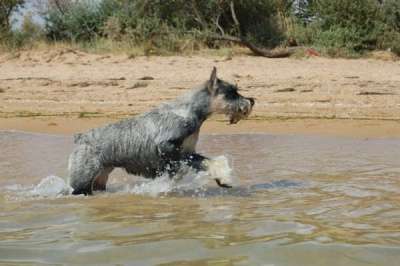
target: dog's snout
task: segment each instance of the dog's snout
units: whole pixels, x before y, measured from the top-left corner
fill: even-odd
[[[250,102],[251,106],[253,107],[255,103],[255,99],[253,98],[247,98]]]

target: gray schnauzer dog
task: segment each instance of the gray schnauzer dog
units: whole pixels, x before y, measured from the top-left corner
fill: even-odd
[[[208,171],[211,159],[198,154],[195,150],[198,139],[200,128],[205,120],[213,113],[221,113],[228,116],[232,125],[249,115],[255,102],[253,98],[246,98],[239,94],[236,86],[217,78],[216,68],[214,68],[208,81],[204,84],[171,102],[162,105],[144,114],[99,128],[93,129],[86,133],[75,135],[74,142],[76,146],[69,158],[70,185],[73,189],[73,194],[82,194],[89,195],[98,190],[105,190],[108,177],[112,170],[117,167],[125,169],[128,173],[154,179],[166,173],[172,178],[185,165],[196,171]],[[231,187],[216,177],[217,184],[222,187]]]

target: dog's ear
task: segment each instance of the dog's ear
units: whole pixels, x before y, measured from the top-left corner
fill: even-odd
[[[214,67],[211,73],[210,79],[207,86],[208,86],[208,89],[210,93],[214,93],[217,88],[217,84],[218,80],[217,75],[217,71],[216,67]]]

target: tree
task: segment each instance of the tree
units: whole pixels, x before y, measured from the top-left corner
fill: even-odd
[[[11,24],[10,19],[12,14],[24,5],[25,0],[1,0],[0,3],[0,35],[2,35],[9,32],[11,28]]]
[[[293,5],[294,13],[294,14],[303,24],[307,24],[311,22],[312,21],[313,13],[312,15],[313,10],[312,9],[314,0],[296,0]]]
[[[281,34],[283,29],[277,25],[276,21],[277,15],[280,17],[283,28],[287,28],[288,24],[285,20],[288,16],[289,11],[293,3],[291,0],[275,0],[275,2],[263,1],[233,1],[221,0],[219,4],[216,18],[214,22],[219,32],[210,36],[212,39],[236,43],[247,47],[256,55],[271,58],[289,57],[297,48],[290,48],[284,49],[272,50],[261,46],[269,42],[269,46],[275,42],[280,42],[283,38]],[[236,2],[240,8],[234,7]],[[192,12],[197,15],[200,12]],[[252,16],[248,17],[250,13]]]

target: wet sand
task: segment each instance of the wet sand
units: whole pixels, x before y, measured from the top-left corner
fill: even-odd
[[[227,120],[213,118],[205,123],[202,128],[201,134],[243,134],[262,133],[278,135],[284,134],[297,135],[314,135],[340,137],[363,138],[400,138],[400,121],[368,120],[350,120],[328,119],[294,119],[244,120],[235,125],[228,125]],[[119,118],[106,118],[108,117],[92,118],[56,117],[16,117],[12,118],[0,118],[0,130],[14,130],[39,133],[62,134],[70,134],[78,132],[83,132],[89,129],[117,121]]]

